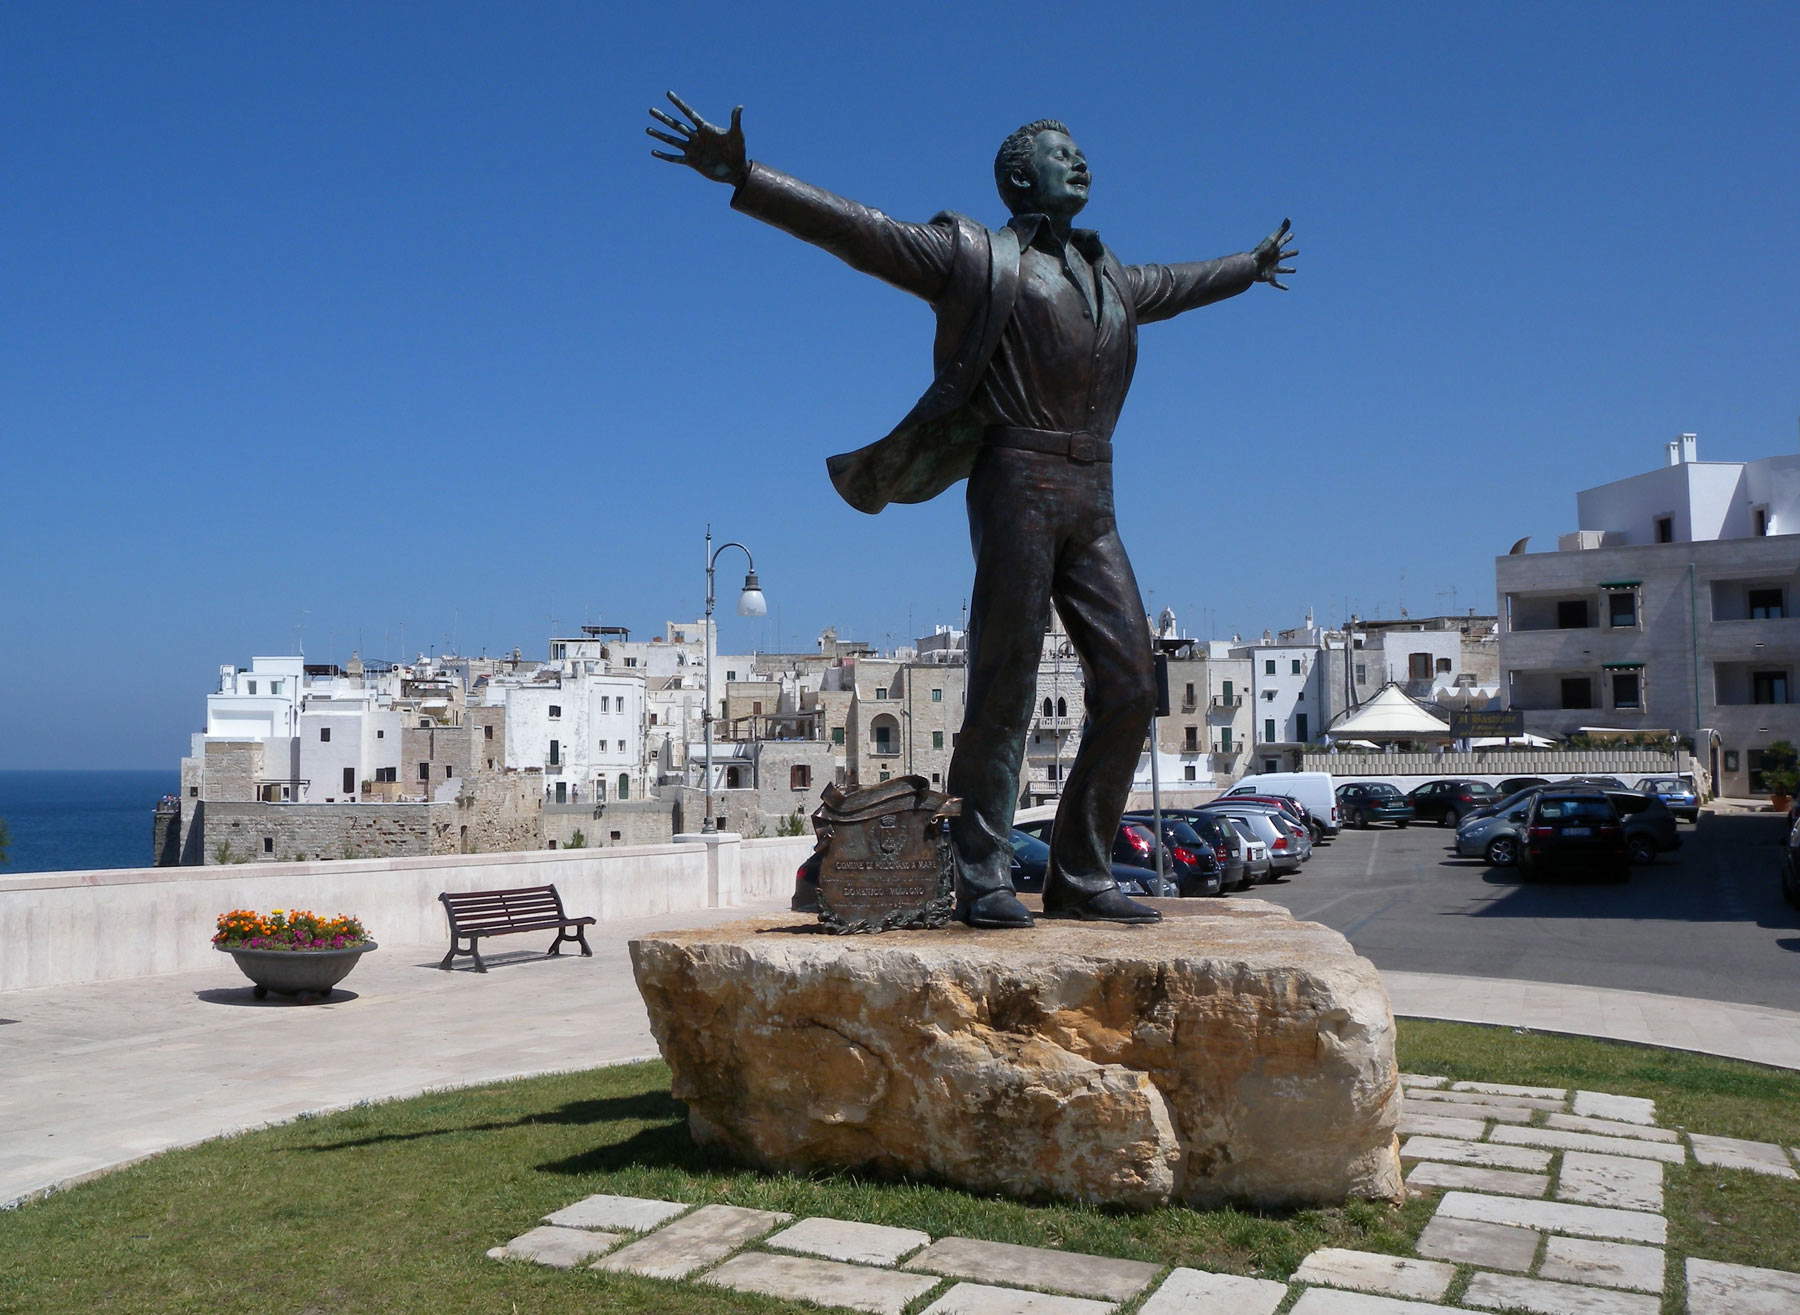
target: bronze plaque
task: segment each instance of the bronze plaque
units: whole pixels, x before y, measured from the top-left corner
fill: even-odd
[[[818,913],[822,925],[838,934],[947,926],[954,901],[952,861],[945,820],[958,812],[958,802],[930,789],[923,777],[903,776],[846,794],[830,785],[812,819],[819,839]]]

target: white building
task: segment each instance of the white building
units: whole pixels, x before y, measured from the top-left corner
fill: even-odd
[[[535,769],[544,772],[546,797],[553,803],[593,803],[644,798],[646,783],[646,679],[640,670],[611,671],[600,636],[551,639],[550,660],[533,671],[495,675],[479,690],[483,706],[505,708],[505,767],[512,770]]]
[[[1694,435],[1682,435],[1668,445],[1668,466],[1577,494],[1581,528],[1560,538],[1557,552],[1509,555],[1495,560],[1502,610],[1499,663],[1509,706],[1524,711],[1527,729],[1552,736],[1599,728],[1688,737],[1722,794],[1761,793],[1762,750],[1774,740],[1800,741],[1800,617],[1800,454],[1729,463],[1699,463]]]

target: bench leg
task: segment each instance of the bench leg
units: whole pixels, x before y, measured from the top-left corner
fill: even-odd
[[[584,937],[580,935],[582,928],[577,928],[577,935],[570,935],[565,928],[559,928],[557,936],[546,953],[546,957],[560,957],[560,947],[564,942],[580,944],[584,955],[591,955],[591,951],[587,947]]]
[[[577,932],[576,939],[580,946],[581,954],[585,957],[592,957],[593,953],[586,939],[585,931],[585,927],[578,927]]]

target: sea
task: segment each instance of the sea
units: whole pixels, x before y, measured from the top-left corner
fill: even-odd
[[[179,771],[171,770],[68,771],[0,770],[0,814],[10,838],[0,876],[52,871],[144,867],[152,866],[153,812],[158,800],[179,790]]]

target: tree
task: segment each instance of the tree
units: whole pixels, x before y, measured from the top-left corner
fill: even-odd
[[[1773,795],[1792,797],[1800,784],[1800,752],[1791,741],[1779,740],[1770,743],[1762,750],[1762,776],[1764,787]]]

